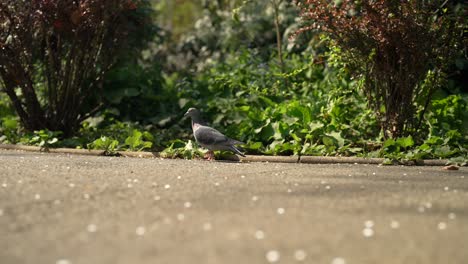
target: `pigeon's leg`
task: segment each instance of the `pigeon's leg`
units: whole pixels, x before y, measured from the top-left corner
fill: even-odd
[[[210,153],[209,155],[210,151],[207,151],[204,155],[204,159],[208,159],[210,155]]]
[[[211,150],[209,151],[205,154],[205,158],[209,161],[215,160],[215,158],[214,151]]]

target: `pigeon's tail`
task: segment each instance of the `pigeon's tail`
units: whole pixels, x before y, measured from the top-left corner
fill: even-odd
[[[239,155],[243,157],[246,157],[239,149],[232,145],[229,147],[230,150]]]

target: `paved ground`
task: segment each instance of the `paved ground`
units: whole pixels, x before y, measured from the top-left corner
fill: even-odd
[[[247,164],[216,162],[78,156],[0,151],[0,263],[100,264],[113,263],[322,263],[326,264],[397,263],[468,263],[468,168],[457,171],[444,171],[439,167],[387,167],[356,165],[322,165],[255,163]]]

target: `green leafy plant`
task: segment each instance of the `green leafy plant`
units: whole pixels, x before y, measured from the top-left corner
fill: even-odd
[[[130,136],[125,139],[125,145],[129,147],[127,148],[130,150],[136,151],[140,151],[144,149],[149,149],[151,148],[153,143],[152,144],[151,140],[153,140],[153,136],[148,132],[147,131],[143,132],[139,131],[140,130],[133,129]],[[145,139],[150,140],[150,141],[145,141]]]
[[[18,131],[19,126],[18,125],[18,121],[17,117],[13,116],[5,116],[0,119],[0,143],[16,143],[19,141],[20,137]]]
[[[301,56],[292,55],[285,58],[285,73],[274,58],[265,62],[251,50],[245,50],[227,57],[224,63],[217,64],[198,75],[189,83],[183,83],[179,95],[182,108],[202,105],[208,120],[213,120],[212,124],[228,135],[246,142],[245,149],[251,153],[262,153],[278,155],[319,155],[354,154],[363,152],[363,138],[374,138],[378,136],[378,129],[373,129],[375,119],[371,111],[367,110],[365,100],[357,90],[343,89],[352,86],[354,81],[339,77],[334,69],[311,63],[309,59],[310,53],[305,53]]]
[[[181,140],[174,140],[170,145],[170,146],[165,149],[161,152],[161,156],[167,158],[177,158],[192,159],[198,157],[198,158],[203,157],[203,153],[190,139],[187,143]]]
[[[105,136],[101,136],[101,137],[95,140],[87,145],[88,149],[103,150],[105,155],[116,155],[118,149],[119,141],[116,140]]]
[[[33,134],[28,135],[22,138],[21,138],[20,142],[23,143],[32,145],[36,145],[46,149],[51,147],[56,146],[62,133],[61,131],[37,130],[39,131],[34,131]]]

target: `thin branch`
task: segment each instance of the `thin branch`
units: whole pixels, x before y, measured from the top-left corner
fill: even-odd
[[[285,68],[283,59],[282,48],[282,40],[280,27],[279,14],[279,8],[283,0],[274,0],[270,1],[272,2],[274,9],[274,21],[276,33],[277,44],[277,48],[278,56],[282,73],[284,73]]]

